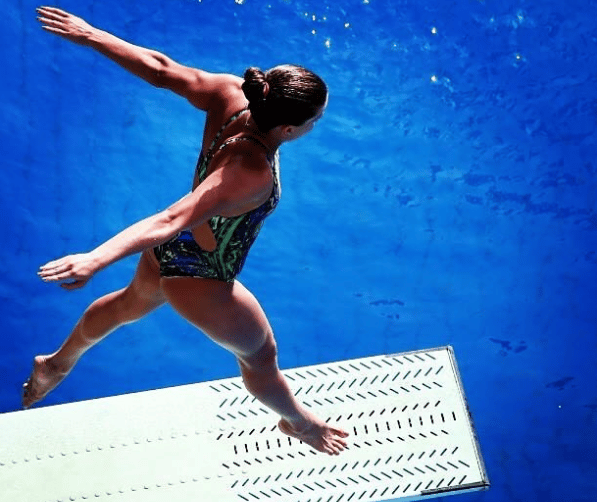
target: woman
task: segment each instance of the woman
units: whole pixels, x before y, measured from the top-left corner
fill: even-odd
[[[155,86],[169,89],[186,98],[196,107],[207,112],[202,151],[195,175],[192,192],[162,212],[134,224],[89,253],[68,256],[44,265],[38,273],[44,281],[62,281],[61,287],[72,289],[84,286],[96,272],[129,255],[142,251],[136,274],[128,287],[107,295],[92,303],[58,351],[50,355],[36,356],[31,376],[24,386],[23,405],[28,407],[40,400],[59,384],[72,369],[83,353],[121,325],[135,321],[167,302],[186,319],[236,356],[244,382],[250,393],[281,416],[279,427],[283,432],[304,442],[321,452],[337,454],[346,447],[347,432],[331,427],[310,413],[295,400],[277,364],[276,342],[267,319],[256,299],[235,277],[238,273],[265,217],[275,209],[280,192],[276,151],[281,144],[305,135],[323,114],[327,103],[327,88],[320,78],[304,68],[286,65],[274,68],[264,73],[255,68],[248,69],[243,79],[228,74],[213,74],[180,65],[160,53],[135,46],[91,26],[81,19],[59,9],[44,7],[37,9],[43,29],[79,44],[91,47]]]

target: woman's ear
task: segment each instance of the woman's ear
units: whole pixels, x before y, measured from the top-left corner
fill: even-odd
[[[287,138],[292,138],[295,132],[296,127],[291,125],[283,125],[282,128],[282,132],[284,137]]]

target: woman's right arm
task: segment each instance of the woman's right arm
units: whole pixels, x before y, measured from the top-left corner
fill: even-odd
[[[239,78],[225,74],[214,74],[197,69],[180,65],[160,52],[133,45],[111,34],[93,27],[82,19],[60,9],[49,7],[41,7],[37,10],[43,29],[80,45],[91,47],[129,71],[157,87],[168,89],[186,98],[196,107],[207,111],[211,106],[212,100],[224,93],[226,88]]]

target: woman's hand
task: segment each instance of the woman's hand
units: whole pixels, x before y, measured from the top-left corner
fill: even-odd
[[[63,37],[68,40],[81,45],[85,45],[93,31],[95,29],[82,19],[60,9],[51,7],[39,7],[37,10],[39,16],[38,19],[42,24],[42,28],[48,31]]]
[[[61,284],[61,287],[71,290],[83,287],[99,269],[97,260],[89,253],[70,255],[48,263],[40,267],[38,274],[41,279],[46,282],[70,281]]]

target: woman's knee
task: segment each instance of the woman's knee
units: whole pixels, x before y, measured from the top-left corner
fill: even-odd
[[[272,332],[268,331],[266,335],[265,340],[261,346],[253,353],[246,355],[236,355],[239,364],[243,370],[253,372],[268,371],[272,368],[277,368],[277,345]]]
[[[141,257],[134,277],[131,283],[125,288],[117,293],[116,304],[118,318],[123,323],[127,323],[134,322],[153,310],[163,304],[166,300],[160,285],[160,280],[159,269],[156,264],[152,262],[148,252],[144,252]]]
[[[139,286],[133,282],[127,287],[117,293],[116,304],[116,315],[119,321],[123,324],[131,323],[138,320],[164,303],[166,301],[158,294],[152,294],[139,288]]]

